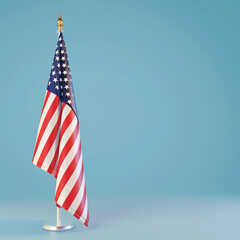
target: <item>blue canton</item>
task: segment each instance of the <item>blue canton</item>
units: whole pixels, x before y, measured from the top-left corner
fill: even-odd
[[[76,115],[77,115],[77,111],[75,103],[75,99],[74,94],[70,70],[68,61],[66,48],[62,32],[60,32],[57,44],[53,62],[49,80],[47,90],[55,94],[59,97],[61,101],[67,104],[72,108]]]

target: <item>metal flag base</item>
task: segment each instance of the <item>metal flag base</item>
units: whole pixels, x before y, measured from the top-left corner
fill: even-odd
[[[75,226],[73,225],[63,225],[62,227],[61,223],[61,219],[60,208],[57,207],[57,221],[56,226],[44,225],[43,224],[43,229],[50,231],[64,231],[72,229]]]
[[[74,226],[73,225],[59,226],[55,226],[43,225],[43,227],[45,230],[52,231],[64,231],[72,229]]]

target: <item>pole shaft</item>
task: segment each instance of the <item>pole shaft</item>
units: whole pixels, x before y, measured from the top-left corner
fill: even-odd
[[[57,207],[57,227],[61,226],[61,216],[60,209],[61,208]]]

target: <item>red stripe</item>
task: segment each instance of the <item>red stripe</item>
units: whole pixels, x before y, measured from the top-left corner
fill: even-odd
[[[55,179],[57,177],[58,167],[57,169],[55,165],[58,157],[59,152],[59,148],[62,137],[68,127],[71,123],[75,115],[73,111],[70,111],[64,120],[62,124],[61,122],[60,138],[57,150],[54,157],[54,162],[53,160],[48,170],[49,173],[54,175]],[[62,106],[62,110],[61,115],[66,105],[63,101]]]
[[[82,184],[83,178],[84,168],[83,170],[83,165],[82,163],[81,171],[79,176],[74,186],[68,196],[65,200],[62,206],[64,209],[68,210],[78,193],[80,188]],[[73,163],[73,165],[69,170],[69,175],[71,176],[75,169],[79,160],[75,161],[75,159],[74,159],[71,164]],[[67,182],[66,180],[65,184]],[[80,159],[80,156],[79,157]]]
[[[68,114],[61,126],[60,141],[61,141],[63,135],[68,127],[71,123],[75,116],[75,113],[71,110]],[[66,105],[64,102],[63,106],[65,107]]]
[[[84,187],[84,191],[83,198],[79,206],[74,215],[75,217],[79,219],[81,216],[84,210],[86,202],[86,184]]]
[[[44,105],[43,106],[41,115],[40,120],[41,121],[42,114],[45,108],[47,102],[50,95],[50,92],[47,90],[46,96],[44,101]],[[37,148],[35,144],[35,151],[34,149],[33,160],[37,149]],[[37,145],[38,140],[37,139],[36,143]],[[39,132],[40,134],[40,131]],[[38,136],[37,137],[38,139]]]
[[[58,186],[55,196],[55,201],[57,202],[60,195],[67,181],[70,177],[72,173],[71,169],[72,170],[73,169],[76,156],[80,154],[81,152],[81,148],[79,148],[78,147],[77,152],[71,163],[65,172]],[[79,130],[78,123],[74,131],[67,142],[60,155],[59,159],[58,172],[61,167],[62,163],[64,160],[68,153],[71,149],[75,142],[77,137],[76,134],[78,134]],[[62,179],[65,177],[67,179]],[[58,173],[57,174],[58,176]]]
[[[58,140],[58,145],[53,159],[47,171],[48,172],[51,174],[53,174],[56,178],[55,173],[56,175],[56,170],[55,170],[57,166],[56,165],[58,157],[59,151],[60,140],[59,142]],[[66,105],[66,104],[63,105],[62,103],[62,107],[60,117],[62,117],[62,113]]]
[[[45,159],[53,144],[56,138],[58,133],[61,120],[61,115],[59,115],[57,122],[54,127],[46,142],[39,158],[37,164],[37,165],[40,169]]]
[[[70,137],[63,148],[61,152],[59,158],[58,169],[57,176],[59,171],[59,170],[61,167],[62,163],[74,144],[77,137],[79,133],[79,125],[78,122],[75,128],[75,129]],[[61,142],[61,137],[60,140]]]
[[[56,178],[56,173],[55,175],[56,171],[54,171],[57,166],[56,165],[58,157],[59,149],[59,142],[55,153],[55,154],[51,163],[47,171],[47,172],[51,174]]]
[[[88,228],[89,216],[89,212],[87,208],[87,217],[84,223]]]
[[[39,133],[35,147],[33,158],[33,161],[37,150],[42,137],[48,124],[56,110],[59,104],[59,98],[56,96],[50,107],[42,124],[41,129]]]
[[[51,92],[47,90],[46,96],[45,97],[44,104],[42,110],[41,117],[44,110],[49,97]]]

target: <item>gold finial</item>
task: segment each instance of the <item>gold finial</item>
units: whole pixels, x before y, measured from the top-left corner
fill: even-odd
[[[63,21],[61,17],[61,11],[59,14],[59,19],[57,20],[58,32],[59,30],[62,31],[63,23]]]

